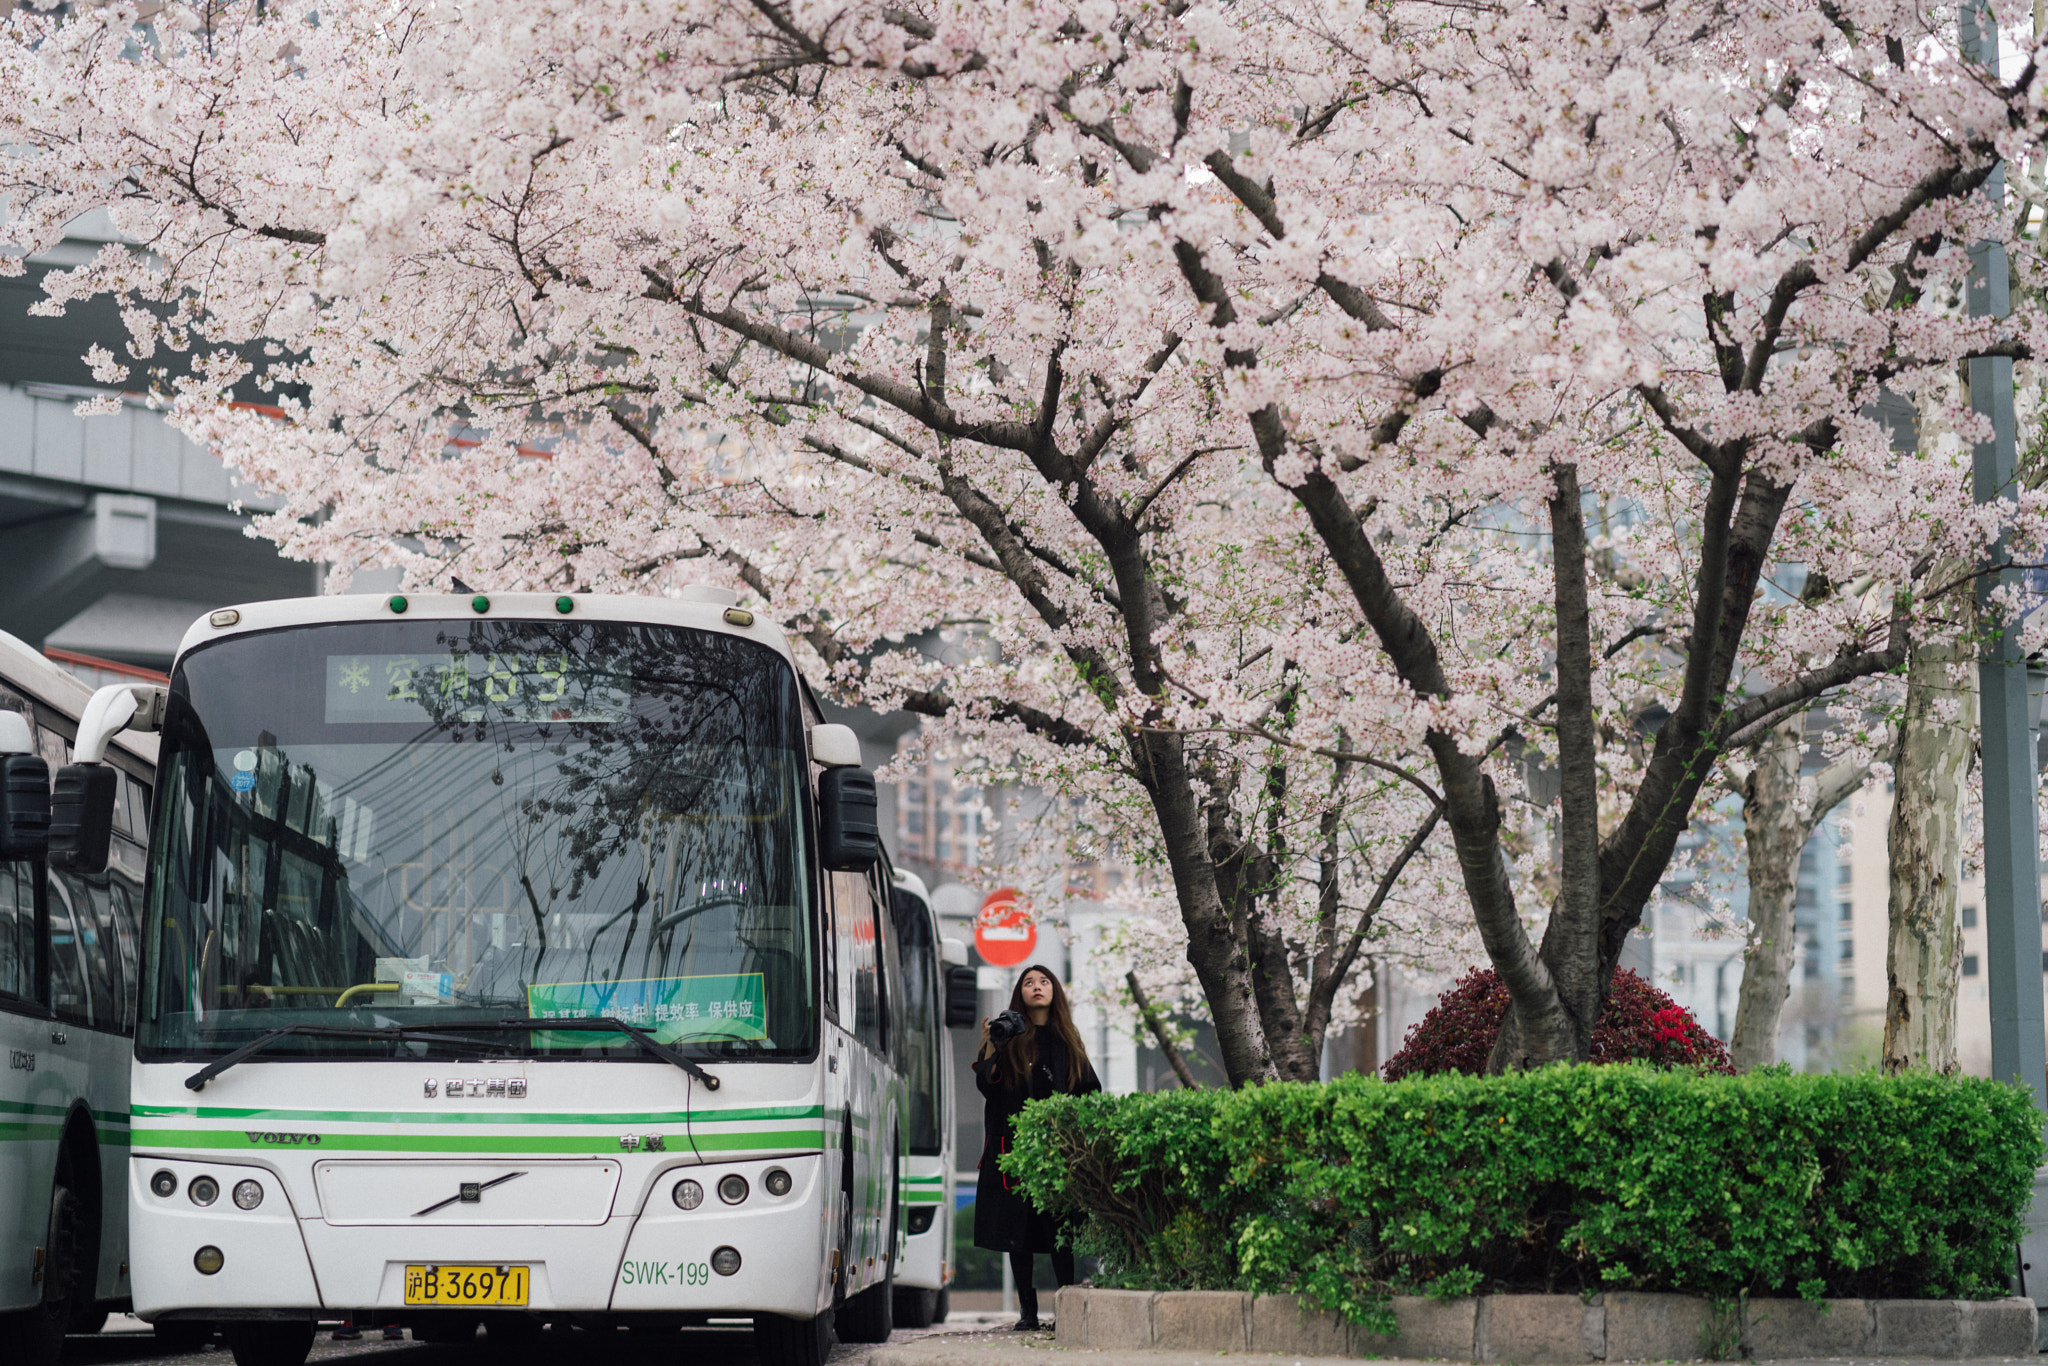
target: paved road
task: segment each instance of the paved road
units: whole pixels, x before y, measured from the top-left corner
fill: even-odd
[[[545,1349],[533,1359],[553,1363],[602,1361],[603,1366],[674,1366],[686,1356],[691,1366],[756,1366],[749,1329],[688,1329],[668,1334],[569,1332],[544,1334]],[[202,1352],[183,1353],[162,1351],[148,1325],[124,1315],[115,1315],[101,1334],[69,1338],[63,1366],[232,1366],[232,1356],[218,1340]],[[473,1346],[439,1346],[410,1341],[384,1341],[379,1333],[367,1329],[361,1341],[334,1341],[325,1329],[317,1336],[309,1361],[316,1363],[349,1361],[350,1366],[499,1366],[481,1334]],[[923,1330],[898,1330],[890,1345],[899,1346],[938,1334],[984,1334],[1009,1320],[998,1314],[955,1314],[943,1325]],[[865,1366],[876,1344],[840,1344],[831,1355],[831,1366]]]

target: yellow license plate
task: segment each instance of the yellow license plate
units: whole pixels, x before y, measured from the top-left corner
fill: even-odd
[[[405,1304],[409,1306],[525,1306],[528,1301],[529,1267],[514,1265],[443,1264],[439,1265],[408,1264],[405,1268]]]

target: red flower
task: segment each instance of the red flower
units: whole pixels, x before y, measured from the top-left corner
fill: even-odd
[[[1591,1040],[1590,1059],[1595,1065],[1642,1058],[1663,1066],[1689,1066],[1733,1074],[1726,1046],[1702,1029],[1686,1011],[1631,970],[1621,970],[1612,979],[1608,1002]],[[1402,1048],[1384,1065],[1386,1079],[1445,1072],[1482,1073],[1509,1005],[1509,994],[1493,969],[1476,969],[1446,992],[1424,1019],[1410,1030]]]

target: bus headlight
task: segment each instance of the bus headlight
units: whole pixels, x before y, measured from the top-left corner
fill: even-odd
[[[792,1179],[789,1173],[777,1167],[769,1171],[764,1178],[764,1186],[770,1195],[778,1197],[787,1195],[792,1187]]]
[[[219,1196],[219,1185],[211,1176],[201,1175],[192,1179],[187,1188],[188,1196],[195,1205],[210,1206]]]
[[[736,1173],[729,1173],[718,1182],[718,1192],[722,1200],[727,1204],[736,1205],[743,1202],[748,1196],[749,1186],[744,1177]]]
[[[166,1198],[176,1193],[178,1183],[175,1175],[167,1170],[160,1170],[151,1177],[150,1188],[155,1195]]]
[[[704,1191],[700,1184],[693,1180],[685,1179],[676,1183],[672,1191],[672,1198],[676,1206],[684,1210],[693,1210],[701,1204],[704,1197]]]
[[[202,1247],[195,1253],[194,1266],[202,1275],[214,1275],[224,1266],[224,1256],[218,1247],[208,1245]]]
[[[261,1204],[264,1198],[263,1187],[256,1180],[243,1180],[236,1184],[232,1192],[232,1200],[237,1207],[243,1210],[253,1210]]]
[[[733,1275],[741,1268],[741,1255],[731,1246],[724,1246],[715,1250],[710,1258],[711,1268],[719,1274],[727,1276]]]

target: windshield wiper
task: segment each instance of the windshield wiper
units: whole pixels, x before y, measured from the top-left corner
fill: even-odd
[[[438,1031],[536,1031],[551,1030],[613,1032],[625,1034],[653,1056],[672,1064],[713,1091],[719,1090],[720,1080],[689,1059],[636,1026],[612,1017],[580,1017],[561,1019],[515,1018],[383,1026],[288,1025],[266,1032],[213,1061],[184,1081],[187,1088],[197,1093],[207,1082],[278,1040],[290,1036],[354,1038],[422,1039],[435,1042],[474,1043],[471,1039]]]
[[[474,1041],[451,1035],[435,1035],[431,1031],[464,1027],[460,1025],[434,1023],[425,1025],[361,1026],[302,1024],[283,1026],[266,1032],[216,1059],[185,1080],[186,1088],[196,1092],[202,1089],[210,1080],[269,1046],[273,1042],[291,1036],[346,1038],[421,1038],[435,1042],[465,1043]]]
[[[719,1089],[720,1081],[690,1059],[641,1029],[615,1017],[574,1017],[555,1019],[522,1018],[488,1022],[481,1026],[488,1028],[601,1032],[615,1032],[627,1035],[652,1055],[677,1067],[713,1091]]]

